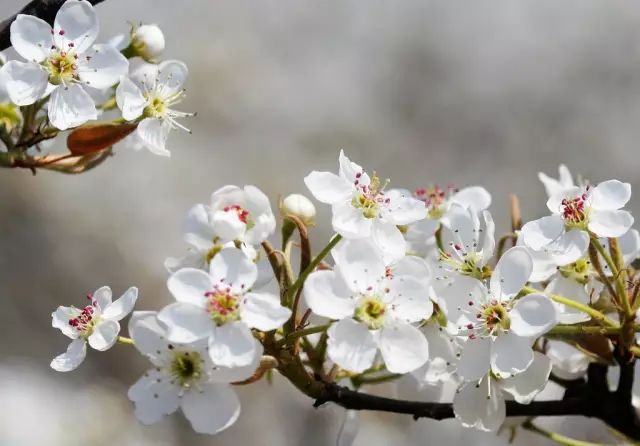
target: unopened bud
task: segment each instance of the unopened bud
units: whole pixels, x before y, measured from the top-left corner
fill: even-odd
[[[282,201],[280,209],[283,215],[293,215],[299,218],[306,225],[312,225],[315,221],[316,210],[314,205],[306,196],[299,194],[290,194]]]
[[[126,56],[131,57],[138,56],[147,61],[151,62],[161,55],[165,48],[165,41],[163,33],[157,25],[153,24],[147,24],[132,29],[130,46],[124,51]]]

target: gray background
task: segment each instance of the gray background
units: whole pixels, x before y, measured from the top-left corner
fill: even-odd
[[[493,215],[502,231],[508,226],[507,198],[509,191],[520,195],[526,220],[543,214],[545,195],[535,176],[541,170],[554,175],[560,161],[595,181],[616,177],[638,186],[637,144],[640,133],[640,7],[633,1],[565,0],[470,1],[434,0],[383,1],[327,0],[320,2],[288,0],[234,1],[108,0],[97,8],[102,22],[101,41],[127,29],[126,20],[155,22],[165,30],[168,57],[182,59],[190,66],[189,95],[181,109],[199,113],[187,123],[194,135],[174,133],[170,137],[171,160],[119,147],[114,158],[80,178],[41,171],[35,178],[27,171],[3,171],[0,175],[0,424],[0,445],[156,445],[206,444],[325,445],[334,443],[342,412],[334,406],[314,411],[308,400],[279,378],[271,389],[264,383],[238,389],[243,403],[243,416],[229,431],[214,437],[193,435],[180,415],[148,428],[136,424],[124,392],[145,369],[145,361],[128,348],[120,345],[103,354],[91,351],[81,369],[65,376],[47,368],[51,357],[66,348],[66,339],[50,326],[50,313],[58,304],[81,304],[84,294],[108,283],[117,295],[135,283],[141,290],[139,309],[156,309],[169,302],[163,259],[183,252],[180,227],[184,213],[194,203],[207,201],[211,191],[225,184],[256,184],[276,202],[277,195],[305,191],[302,179],[311,169],[336,170],[339,148],[367,168],[392,179],[392,185],[413,188],[433,183],[464,185],[482,183],[494,194]],[[439,423],[386,414],[364,414],[358,445],[507,444],[506,434],[497,439],[458,428],[454,421]],[[604,429],[596,422],[571,424],[555,419],[557,428],[583,439],[605,440]],[[331,235],[327,209],[320,204],[320,223],[313,235],[316,246]],[[2,0],[1,16],[9,16],[25,2],[21,0]],[[522,434],[518,444],[544,444],[540,438]],[[640,203],[635,195],[630,206],[634,211]]]

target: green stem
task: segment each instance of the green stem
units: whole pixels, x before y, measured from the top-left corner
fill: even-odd
[[[320,333],[326,331],[333,323],[323,324],[324,325],[315,326],[292,332],[288,334],[275,344],[279,346],[285,345],[297,339],[311,334]]]
[[[300,274],[298,278],[288,290],[288,301],[291,301],[292,297],[294,296],[296,291],[303,285],[310,273],[314,271],[315,269],[320,263],[329,253],[337,244],[342,238],[342,235],[336,234],[325,247],[310,263]]]
[[[557,335],[579,335],[583,334],[594,335],[598,334],[605,335],[613,335],[621,333],[621,327],[583,326],[585,325],[557,325],[550,330],[546,335],[550,336]]]
[[[435,233],[435,237],[437,246],[439,251],[444,253],[445,252],[442,238],[442,225],[441,223]]]
[[[565,436],[561,434],[549,431],[541,428],[535,425],[531,421],[527,421],[521,425],[525,429],[550,439],[562,445],[569,446],[605,446],[605,445],[598,443],[589,442],[578,440]]]
[[[595,247],[598,252],[604,259],[613,275],[617,297],[616,301],[621,303],[627,316],[631,316],[633,313],[624,284],[621,279],[619,271],[617,267],[610,256],[596,237],[591,237],[591,242]]]
[[[118,336],[117,341],[119,343],[127,345],[134,345],[134,341],[130,338],[125,337],[121,336]]]
[[[575,309],[590,315],[594,319],[609,327],[620,328],[619,324],[605,316],[603,313],[593,308],[575,301],[572,299],[566,297],[548,293],[546,293],[529,286],[525,286],[523,289],[524,293],[529,294],[534,293],[545,294],[549,296],[553,301]]]
[[[364,384],[379,384],[392,381],[397,379],[401,377],[401,374],[387,374],[379,376],[371,377],[356,376],[351,379],[354,386],[358,387]]]

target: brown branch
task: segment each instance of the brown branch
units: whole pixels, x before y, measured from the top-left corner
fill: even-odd
[[[18,14],[23,14],[32,15],[40,18],[52,25],[54,21],[57,12],[66,0],[32,0],[17,13],[1,22],[0,23],[0,51],[8,48],[11,46],[10,35],[10,25],[16,18]],[[87,0],[93,5],[100,3],[105,0]]]

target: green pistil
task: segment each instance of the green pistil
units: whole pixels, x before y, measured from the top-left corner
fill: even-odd
[[[485,321],[488,329],[493,332],[496,328],[500,328],[504,330],[509,330],[510,326],[510,320],[508,312],[506,308],[502,304],[498,303],[497,304],[493,304],[485,308],[482,312],[482,317]]]
[[[198,352],[176,352],[171,364],[171,374],[178,382],[182,386],[189,386],[193,381],[197,380],[201,377],[203,366],[203,360]]]
[[[371,297],[366,297],[355,311],[354,316],[355,319],[366,324],[371,329],[380,329],[384,324],[384,317],[386,310],[386,305],[378,296],[369,296]]]
[[[77,78],[76,69],[77,71],[77,61],[75,55],[72,53],[55,51],[47,60],[44,65],[49,74],[49,82],[54,85],[59,85],[70,82],[72,80]]]
[[[568,265],[559,268],[559,272],[561,273],[563,277],[574,280],[579,283],[584,284],[588,282],[591,263],[589,259],[585,257],[580,259],[577,261]]]

